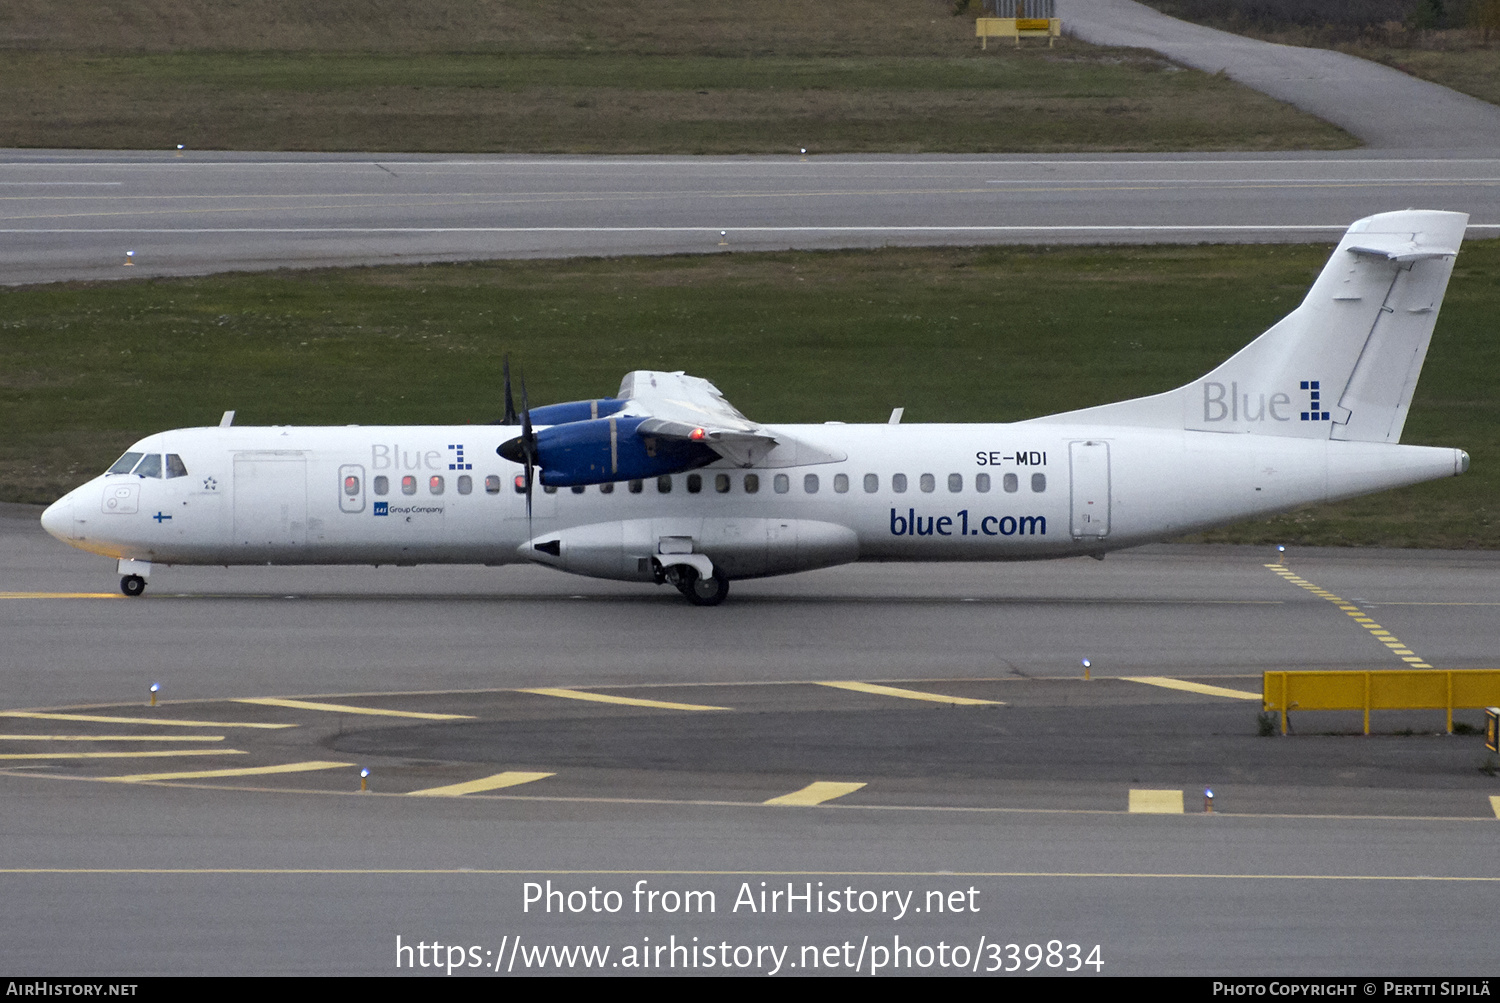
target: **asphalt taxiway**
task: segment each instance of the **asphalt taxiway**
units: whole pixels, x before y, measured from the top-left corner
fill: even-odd
[[[693,609],[671,592],[564,577],[543,569],[162,569],[140,600],[117,595],[111,562],[71,551],[42,534],[28,506],[0,511],[1,752],[0,879],[11,919],[0,958],[26,973],[287,972],[398,973],[397,940],[477,948],[475,973],[568,970],[527,952],[557,945],[611,946],[605,970],[648,942],[785,946],[802,973],[829,946],[867,949],[944,943],[981,957],[984,943],[1100,946],[1104,974],[1485,974],[1494,958],[1486,927],[1500,784],[1476,734],[1444,735],[1440,712],[1385,712],[1363,738],[1357,715],[1294,713],[1294,736],[1263,737],[1257,696],[1262,668],[1490,667],[1500,631],[1500,558],[1474,553],[1311,551],[1279,555],[1259,548],[1153,547],[1094,560],[996,566],[862,566],[737,585],[724,607]],[[911,893],[926,910],[905,915],[733,908],[761,886]],[[551,880],[555,889],[622,893],[621,912],[540,911],[526,890]],[[630,895],[645,889],[713,892],[714,912],[635,911]],[[1316,593],[1331,589],[1400,641],[1399,650]]]

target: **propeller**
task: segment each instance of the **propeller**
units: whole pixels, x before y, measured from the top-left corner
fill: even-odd
[[[532,497],[534,481],[534,469],[537,465],[538,451],[535,433],[531,421],[526,384],[523,376],[521,382],[522,408],[520,415],[521,434],[501,444],[496,450],[497,454],[510,461],[524,466],[524,477],[523,490],[525,495],[528,523],[532,514]],[[514,413],[511,408],[508,378],[507,379],[507,404],[514,424]]]
[[[500,423],[506,425],[512,425],[519,424],[513,398],[508,353],[503,357],[504,415]]]

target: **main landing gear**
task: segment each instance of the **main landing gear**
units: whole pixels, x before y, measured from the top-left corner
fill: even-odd
[[[121,578],[121,589],[124,595],[131,597],[137,597],[143,594],[146,586],[146,580],[142,577],[138,575],[127,575]]]
[[[693,604],[699,606],[715,606],[723,602],[729,592],[729,581],[718,569],[707,579],[700,575],[696,569],[687,565],[675,565],[667,570],[667,580],[672,584]]]

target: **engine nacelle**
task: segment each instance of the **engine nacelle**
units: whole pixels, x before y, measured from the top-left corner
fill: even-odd
[[[628,404],[627,400],[616,398],[605,398],[590,400],[561,403],[530,408],[530,420],[534,425],[551,426],[604,418],[619,412]]]
[[[623,417],[581,421],[542,429],[536,433],[537,463],[541,470],[541,482],[546,486],[567,487],[648,478],[697,468],[718,460],[720,455],[702,443],[640,435],[637,430],[645,417]]]
[[[691,553],[704,554],[728,579],[743,579],[826,567],[858,560],[858,539],[853,529],[837,524],[808,520],[750,518],[659,518],[600,523],[544,534],[520,546],[523,557],[568,572],[593,577],[642,582],[655,580],[654,557]]]

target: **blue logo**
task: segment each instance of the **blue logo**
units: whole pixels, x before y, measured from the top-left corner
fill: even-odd
[[[450,463],[448,467],[449,470],[471,470],[473,465],[464,463],[464,446],[460,444],[455,445],[451,444],[447,448],[451,451],[455,452],[454,462]]]
[[[374,503],[373,512],[374,516],[388,516],[389,512],[389,503],[384,501],[378,501]]]
[[[1309,411],[1301,412],[1300,421],[1330,421],[1330,413],[1326,411],[1321,411],[1320,390],[1320,381],[1314,380],[1312,381],[1301,381],[1300,389],[1310,391],[1309,398]]]

